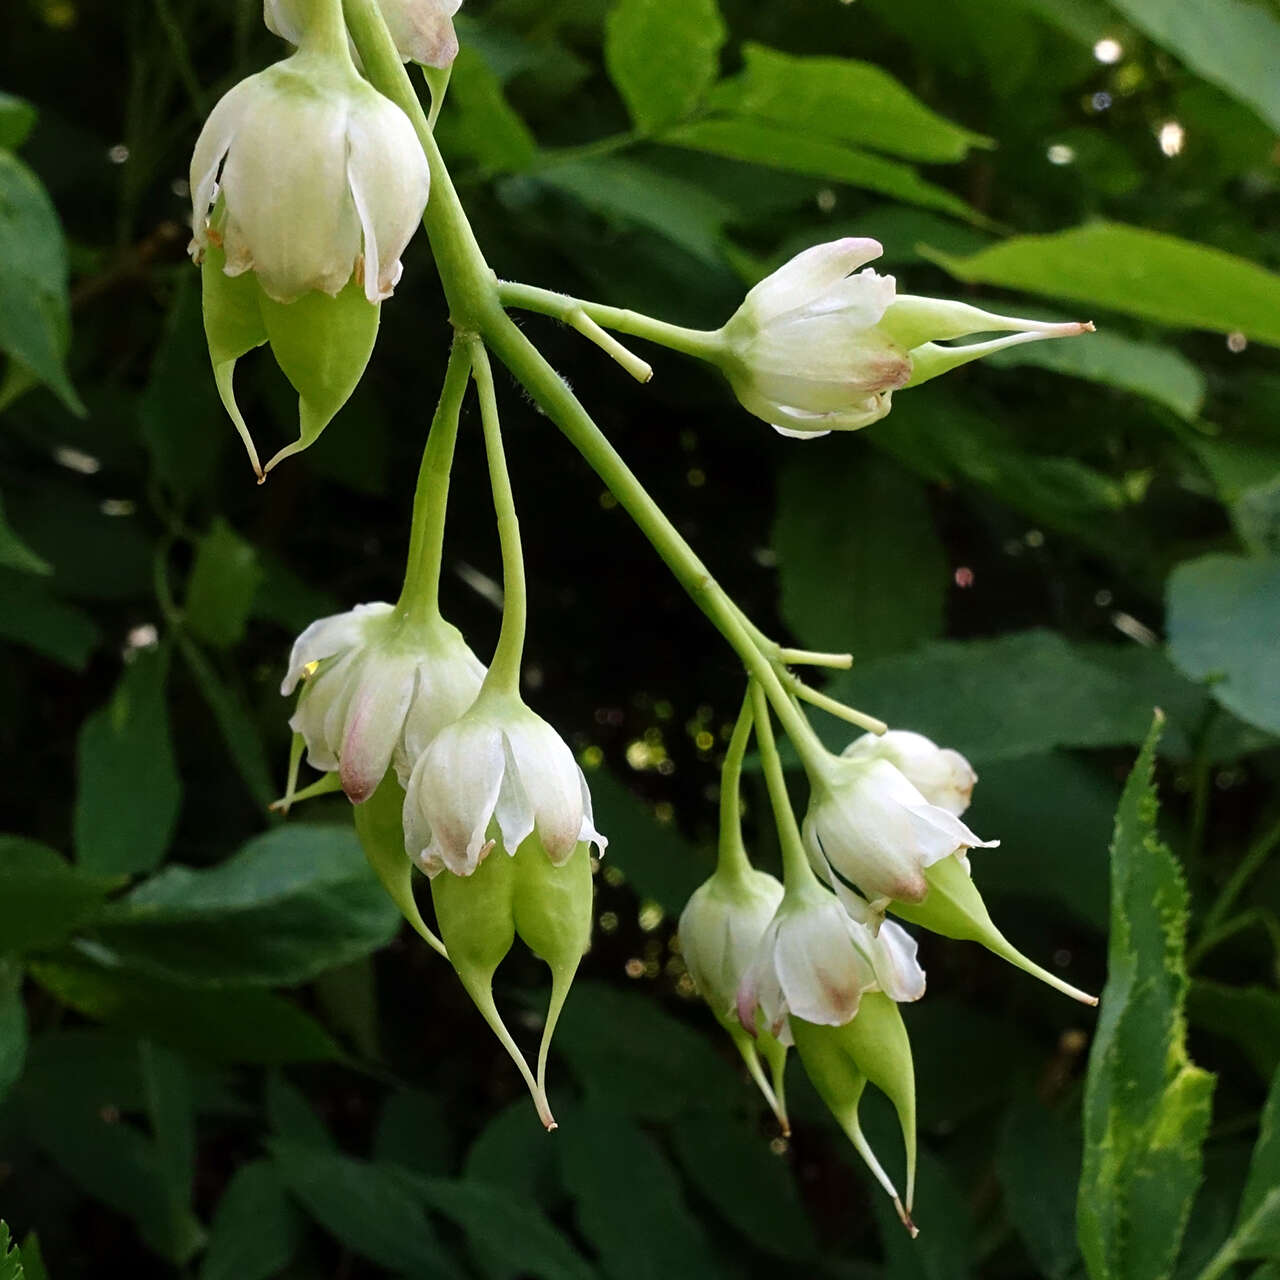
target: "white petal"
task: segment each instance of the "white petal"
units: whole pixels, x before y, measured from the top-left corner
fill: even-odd
[[[765,324],[821,296],[851,272],[882,254],[883,248],[877,241],[867,238],[847,238],[814,246],[797,255],[750,290],[743,304],[746,313],[758,324]]]
[[[425,155],[407,115],[393,103],[371,89],[358,99],[347,123],[347,180],[363,233],[364,285],[367,299],[374,303],[390,295],[400,272],[400,256],[420,222],[428,199],[429,172]]]
[[[302,52],[255,78],[273,77],[234,137],[223,171],[222,187],[226,200],[225,246],[229,263],[250,261],[264,291],[275,300],[286,304],[312,289],[336,295],[351,277],[360,249],[360,227],[347,182],[346,133],[349,100],[339,87],[311,84],[307,77],[314,62]]]
[[[582,770],[578,766],[578,773],[583,811],[583,816],[577,842],[584,842],[595,845],[599,858],[604,856],[609,842],[607,838],[596,829],[589,788]]]
[[[925,975],[917,960],[917,943],[906,930],[892,921],[885,920],[874,942],[871,952],[876,975],[881,990],[897,1003],[919,1000],[925,992]]]
[[[201,247],[207,245],[207,219],[216,194],[218,171],[255,97],[255,90],[249,79],[235,86],[217,102],[199,134],[193,153],[189,173],[189,183],[192,201],[192,224],[195,243]]]
[[[508,853],[514,855],[521,844],[535,830],[535,809],[521,777],[520,769],[513,752],[509,737],[504,733],[502,739],[505,762],[505,771],[494,814],[502,837],[503,846]]]
[[[401,739],[405,717],[416,683],[415,665],[412,655],[391,657],[375,653],[370,654],[362,668],[360,683],[353,693],[344,719],[340,765],[342,788],[353,803],[361,803],[373,793],[387,772],[395,746]]]
[[[397,48],[403,59],[438,68],[450,67],[458,52],[458,42],[451,18],[460,8],[461,0],[379,0],[380,7]]]
[[[350,611],[320,619],[310,624],[301,634],[292,646],[287,673],[281,685],[281,693],[286,696],[292,693],[307,667],[313,662],[320,662],[364,641],[369,624],[393,612],[393,605],[379,602],[359,605]]]
[[[805,318],[838,312],[848,326],[867,329],[877,325],[896,298],[896,277],[879,274],[868,268],[858,274],[840,281],[803,309],[802,314]]]
[[[402,738],[396,749],[394,762],[403,784],[418,758],[442,729],[462,716],[475,703],[486,669],[458,636],[457,644],[432,645],[423,655],[417,666],[417,683],[405,721]]]
[[[853,924],[833,897],[828,904],[796,915],[779,932],[774,961],[790,1012],[803,1020],[824,1025],[844,1025],[856,1014],[863,992],[876,983],[875,972],[865,955],[854,943]]]
[[[414,768],[406,798],[406,813],[411,802],[418,808],[414,822],[405,825],[419,832],[424,826],[431,831],[431,844],[424,850],[409,848],[412,857],[438,861],[457,875],[471,875],[490,846],[485,834],[496,806],[505,768],[501,732],[490,724],[468,718],[444,729]]]
[[[542,845],[554,863],[566,860],[578,842],[583,828],[583,800],[580,772],[567,745],[551,726],[526,709],[523,714],[504,720],[503,728],[522,786],[534,812],[537,831]]]

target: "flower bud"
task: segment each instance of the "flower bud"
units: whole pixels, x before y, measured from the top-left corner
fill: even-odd
[[[783,434],[805,438],[868,426],[890,413],[893,391],[918,384],[1006,345],[1043,338],[1074,335],[1093,329],[1091,324],[1049,324],[994,315],[959,303],[897,295],[895,279],[867,269],[851,274],[882,253],[881,244],[869,238],[848,238],[812,247],[790,260],[751,289],[737,312],[719,332],[725,346],[721,364],[742,405]],[[1015,330],[1013,337],[956,348],[938,346],[936,341],[984,332]]]
[[[784,1035],[788,1016],[825,1026],[842,1026],[856,1016],[865,992],[878,989],[895,1001],[915,1001],[925,993],[925,976],[916,959],[916,942],[902,929],[886,922],[876,934],[868,924],[852,918],[838,899],[813,882],[787,890],[757,949],[754,960],[741,981],[737,996],[738,1015],[747,1031],[754,1031],[761,1016],[764,1027],[776,1036]]]
[[[804,1068],[813,1085],[879,1183],[891,1197],[901,1220],[914,1237],[917,1231],[910,1217],[914,1194],[917,1137],[914,1071],[911,1050],[900,1012],[892,997],[878,991],[867,991],[856,1017],[840,1027],[816,1025],[794,1016],[791,1021],[792,1035]],[[884,1092],[897,1112],[906,1154],[906,1204],[871,1149],[860,1126],[858,1110],[868,1080]]]
[[[923,735],[905,730],[889,730],[882,734],[866,733],[849,744],[842,753],[843,757],[856,760],[885,759],[895,767],[920,793],[926,801],[958,817],[968,808],[977,776],[969,762],[959,752],[939,747]]]
[[[759,944],[783,897],[783,887],[773,876],[722,857],[717,871],[692,894],[679,920],[678,934],[687,971],[718,1022],[728,1032],[758,1088],[779,1121],[784,1134],[790,1133],[782,1088],[787,1048],[768,1029],[758,1028],[754,1037],[746,1031],[736,1013],[737,991],[756,954]],[[761,1055],[769,1065],[773,1081],[772,1087],[764,1077]]]
[[[458,53],[458,43],[452,20],[461,5],[461,0],[378,0],[379,8],[402,59],[441,69],[451,65]],[[305,24],[298,0],[264,0],[264,20],[269,30],[297,46],[301,43]]]
[[[476,699],[486,670],[454,627],[437,617],[425,622],[410,621],[386,603],[372,603],[312,623],[295,641],[281,692],[287,696],[305,679],[291,726],[306,741],[309,763],[319,771],[338,770],[344,791],[355,805],[369,799],[392,764],[401,782],[406,782],[415,763],[443,728],[459,718]]]
[[[889,909],[902,918],[953,939],[978,942],[990,951],[1058,990],[1085,1004],[1097,1005],[1097,998],[1077,989],[1026,957],[1014,947],[994,925],[979,892],[973,882],[967,862],[957,858],[945,858],[924,871],[927,893],[921,901],[912,903],[897,901],[889,903]]]
[[[376,337],[379,301],[389,296],[401,272],[400,255],[422,216],[430,181],[425,157],[408,116],[359,77],[348,55],[305,49],[236,85],[214,107],[196,143],[189,173],[193,205],[191,254],[202,266],[206,330],[219,393],[260,477],[282,458],[309,446],[348,399],[367,363]],[[234,397],[232,379],[236,360],[266,341],[300,398],[300,438],[262,467]]]
[[[943,807],[930,803],[887,758],[826,757],[825,766],[810,776],[812,793],[803,828],[808,854],[819,874],[840,891],[841,879],[861,891],[873,912],[881,913],[889,901],[921,902],[929,890],[924,871],[933,864],[974,847],[994,847],[998,842],[982,842],[960,819]]]
[[[595,830],[587,782],[562,738],[515,695],[486,687],[469,710],[437,735],[414,767],[408,783],[403,817],[407,852],[433,878],[446,869],[460,876],[470,876],[495,842],[489,827],[495,818],[504,848],[512,855],[534,831],[549,859],[558,865],[567,861],[581,842],[595,843],[602,853],[608,841]]]

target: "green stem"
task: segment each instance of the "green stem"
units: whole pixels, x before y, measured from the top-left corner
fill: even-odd
[[[764,773],[780,841],[785,887],[789,893],[819,887],[804,851],[799,829],[786,787],[785,777],[773,733],[769,708],[763,689],[752,679],[750,689],[754,709],[755,729]]]
[[[305,20],[302,32],[302,46],[306,51],[332,56],[338,56],[349,62],[350,58],[346,29],[343,17],[342,0],[311,0],[309,20]]]
[[[450,474],[459,425],[460,411],[471,373],[471,360],[466,344],[455,339],[450,355],[440,397],[423,454],[415,492],[410,539],[404,583],[397,608],[401,616],[420,623],[439,617],[439,589]]]
[[[1194,963],[1221,939],[1215,936],[1247,883],[1280,844],[1280,821],[1277,821],[1257,839],[1240,860],[1205,916],[1197,942],[1190,952],[1189,963]]]
[[[372,84],[408,114],[426,154],[431,178],[431,195],[423,219],[455,328],[464,333],[480,335],[602,479],[682,585],[739,656],[750,674],[759,681],[806,766],[818,766],[826,752],[804,716],[792,705],[774,667],[778,647],[765,639],[730,599],[627,466],[562,379],[504,311],[498,281],[483,256],[422,109],[375,0],[344,0],[348,25]],[[668,337],[683,332],[691,344],[706,347],[711,335],[664,325]]]
[[[520,531],[502,440],[494,382],[487,352],[481,339],[474,338],[469,341],[471,365],[479,396],[484,437],[502,557],[504,598],[502,620],[499,638],[485,682],[485,687],[517,694],[525,637],[527,616],[526,589]]]
[[[741,834],[741,773],[754,719],[750,686],[745,697],[729,743],[722,769],[720,789],[720,826],[717,873],[739,880],[744,879],[752,869]]]
[[[714,362],[724,346],[719,331],[696,330],[670,324],[637,312],[578,299],[549,290],[519,283],[499,282],[498,295],[504,307],[514,307],[553,317],[565,323],[572,323],[574,311],[580,311],[600,326],[641,338],[697,358]]]

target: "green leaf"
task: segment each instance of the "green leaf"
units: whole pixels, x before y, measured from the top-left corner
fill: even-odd
[[[1280,636],[1280,559],[1257,559],[1211,554],[1179,565],[1170,576],[1167,589],[1169,652],[1175,664],[1192,679],[1211,681],[1210,692],[1218,702],[1245,720],[1274,733],[1280,733],[1280,667],[1271,648],[1262,638]]]
[[[1269,1191],[1280,1186],[1280,1068],[1274,1075],[1260,1121],[1258,1135],[1252,1156],[1245,1188],[1241,1198],[1240,1217],[1241,1223],[1259,1208]]]
[[[177,641],[179,650],[186,661],[196,684],[216,722],[230,756],[256,806],[264,812],[277,794],[261,737],[239,694],[224,682],[206,655],[187,634],[178,634]]]
[[[887,152],[911,160],[934,162],[962,161],[971,147],[993,146],[992,141],[936,114],[887,72],[872,63],[847,58],[795,57],[749,41],[743,46],[744,70],[739,78],[720,87],[713,100],[714,109],[793,128],[802,133]]]
[[[184,1265],[203,1244],[203,1232],[197,1220],[171,1197],[166,1182],[168,1174],[156,1143],[120,1114],[134,1099],[113,1095],[112,1089],[120,1081],[99,1078],[89,1069],[91,1062],[55,1058],[52,1064],[62,1069],[48,1072],[32,1068],[24,1079],[20,1094],[23,1122],[32,1140],[60,1167],[63,1173],[86,1193],[135,1221],[147,1245],[178,1266]]]
[[[475,49],[463,45],[453,65],[449,86],[450,109],[441,120],[441,131],[450,151],[468,155],[486,168],[499,172],[517,172],[527,167],[537,154],[537,143],[527,126],[506,100],[499,80]]]
[[[715,0],[618,0],[606,18],[604,57],[609,76],[623,98],[639,133],[651,134],[692,114],[718,74],[719,52],[728,34]]]
[[[638,895],[658,902],[669,915],[678,915],[697,886],[715,869],[711,854],[694,847],[673,823],[660,821],[650,806],[629,791],[615,775],[603,768],[588,774],[596,822],[610,839],[609,863],[621,869]]]
[[[1188,1002],[1188,1014],[1193,1025],[1198,1029],[1226,1039],[1237,1046],[1263,1081],[1269,1081],[1280,1066],[1280,994],[1263,986],[1237,986],[1196,979],[1191,986]]]
[[[30,575],[0,568],[0,638],[18,642],[49,658],[75,670],[83,670],[101,637],[97,624],[82,610],[55,597],[42,582],[33,582]]]
[[[23,970],[11,959],[0,958],[0,1102],[21,1076],[27,1056],[28,1032],[26,1013],[22,997]]]
[[[1094,747],[1140,743],[1154,707],[1167,707],[1184,734],[1193,731],[1205,704],[1193,686],[1187,685],[1159,651],[1130,646],[1074,645],[1058,633],[1034,630],[981,640],[934,642],[909,653],[855,666],[832,681],[827,692],[892,724],[907,725],[979,762],[1041,754],[1058,747]],[[824,717],[814,723],[831,746],[843,747],[857,731]],[[1189,744],[1185,736],[1170,743],[1175,754],[1185,754]]]
[[[508,1189],[471,1180],[433,1178],[414,1181],[428,1205],[463,1229],[473,1241],[483,1242],[485,1255],[509,1266],[511,1275],[536,1277],[540,1280],[591,1280],[598,1275],[573,1249],[558,1229],[530,1202],[514,1197]]]
[[[162,650],[137,651],[108,703],[88,717],[81,728],[77,746],[78,780],[74,816],[76,858],[84,870],[102,875],[150,870],[162,860],[177,822],[181,791],[170,735],[165,690],[168,666],[168,654]]]
[[[890,459],[860,450],[853,454],[818,446],[792,455],[781,476],[773,544],[779,559],[782,615],[802,647],[840,652],[852,651],[859,662],[905,650],[940,633],[948,579],[946,555],[935,531],[925,487],[909,472]]]
[[[336,1145],[324,1123],[316,1113],[301,1090],[292,1085],[280,1070],[268,1073],[265,1094],[266,1112],[268,1123],[273,1132],[292,1143],[327,1150],[336,1150]]]
[[[745,1125],[739,1118],[720,1114],[704,1113],[685,1116],[671,1132],[674,1154],[691,1183],[713,1204],[736,1235],[764,1252],[799,1263],[815,1261],[818,1255],[812,1226],[807,1219],[792,1171],[752,1126]]]
[[[268,1144],[283,1183],[319,1225],[348,1248],[382,1266],[413,1277],[456,1277],[459,1272],[442,1247],[424,1212],[423,1197],[411,1177],[397,1169],[281,1140],[273,1140]]]
[[[697,1218],[682,1200],[674,1171],[653,1141],[621,1115],[613,1111],[587,1105],[576,1112],[557,1137],[565,1183],[574,1198],[579,1229],[597,1251],[604,1273],[612,1280],[658,1280],[665,1276],[696,1276],[703,1280],[716,1280],[725,1275]]]
[[[8,1225],[0,1219],[0,1280],[24,1280],[25,1275],[21,1253],[11,1241]]]
[[[176,1218],[189,1209],[194,1187],[196,1152],[195,1111],[190,1078],[184,1060],[171,1050],[143,1040],[139,1046],[142,1079],[146,1093],[147,1110],[156,1148],[156,1155],[171,1213]]]
[[[16,150],[28,136],[36,121],[37,114],[33,105],[25,100],[14,95],[0,91],[0,149]]]
[[[83,1015],[152,1038],[198,1057],[217,1062],[275,1063],[341,1060],[342,1053],[320,1024],[290,1002],[260,989],[200,989],[133,974],[108,964],[70,956],[30,962],[30,975],[54,997]]]
[[[1280,63],[1280,19],[1264,5],[1251,0],[1146,0],[1111,0],[1112,4],[1146,34],[1180,58],[1193,71],[1254,109],[1273,129],[1280,132],[1280,89],[1275,72]]]
[[[1188,422],[1197,420],[1202,409],[1206,393],[1205,377],[1190,361],[1169,346],[1137,340],[1105,330],[1075,341],[1028,343],[996,353],[986,361],[995,367],[1035,367],[1105,385],[1142,396],[1173,411]]]
[[[52,572],[52,566],[28,547],[14,532],[4,517],[3,505],[0,503],[0,568],[8,568],[24,574],[47,575]]]
[[[302,1218],[288,1197],[276,1166],[268,1160],[258,1160],[237,1169],[214,1212],[207,1251],[201,1265],[200,1280],[266,1280],[281,1273],[295,1257],[303,1236]]]
[[[733,207],[707,190],[648,165],[625,159],[603,158],[558,164],[536,171],[536,182],[568,194],[588,208],[610,217],[619,217],[662,234],[695,257],[714,266],[723,262],[722,228],[734,215]]]
[[[109,892],[123,884],[123,877],[91,876],[68,864],[54,849],[16,836],[0,836],[0,938],[6,951],[21,952],[55,946],[96,914]]]
[[[22,1243],[21,1249],[25,1280],[49,1280],[48,1272],[45,1265],[38,1237],[34,1231],[28,1231]]]
[[[0,151],[0,349],[48,386],[74,414],[85,411],[70,381],[64,361],[69,335],[66,252],[58,216],[42,184],[32,171],[11,153]]]
[[[201,871],[173,865],[141,884],[102,915],[98,934],[125,962],[158,977],[202,985],[297,984],[366,955],[387,943],[396,931],[400,915],[371,872],[352,829],[299,823],[277,828],[254,839],[221,864]]]
[[[707,1109],[730,1109],[744,1104],[746,1088],[726,1059],[717,1055],[705,1037],[667,1014],[652,999],[592,982],[577,982],[557,1029],[556,1046],[591,1099],[603,1101],[622,1112],[645,1119],[672,1120],[686,1112]]]
[[[374,1141],[374,1159],[380,1162],[397,1164],[427,1176],[447,1173],[455,1169],[454,1148],[455,1135],[451,1127],[447,1101],[441,1093],[404,1090],[389,1094],[380,1114]],[[519,1182],[528,1168],[535,1164],[537,1152],[550,1159],[546,1142],[539,1142],[536,1148],[522,1148],[521,1155],[529,1160],[500,1161],[494,1172],[508,1173]],[[477,1140],[476,1146],[507,1117],[517,1112],[522,1120],[529,1121],[530,1112],[527,1100],[522,1098],[492,1118]],[[480,1182],[500,1181],[490,1175],[490,1166],[480,1165],[474,1172]],[[531,1127],[536,1137],[545,1137],[545,1131],[535,1116]],[[473,1171],[468,1163],[467,1176]]]
[[[920,177],[913,168],[903,163],[809,135],[802,131],[744,119],[707,119],[672,128],[661,136],[664,143],[762,166],[784,170],[869,190],[926,208],[937,209],[964,219],[982,221],[979,215],[958,196]]]
[[[136,404],[142,434],[162,482],[185,503],[211,487],[217,476],[217,464],[233,433],[214,385],[202,316],[201,293],[196,272],[180,274],[162,338],[152,361],[149,379]]]
[[[1046,1280],[1068,1280],[1081,1265],[1075,1230],[1075,1192],[1081,1161],[1081,1143],[1075,1118],[1062,1108],[1050,1109],[1032,1097],[1022,1096],[1010,1106],[1003,1125],[996,1160],[1006,1211],[1028,1254]]]
[[[231,647],[243,639],[256,592],[264,576],[254,547],[240,536],[219,516],[197,545],[184,611],[186,621],[198,636],[216,647]]]
[[[1245,547],[1256,555],[1280,558],[1280,476],[1274,476],[1269,480],[1245,489],[1234,504],[1231,512],[1234,525]]]
[[[1079,1240],[1092,1280],[1162,1280],[1171,1275],[1201,1173],[1202,1147],[1208,1128],[1214,1077],[1191,1064],[1186,1055],[1184,1005],[1188,985],[1184,953],[1188,898],[1180,867],[1156,833],[1157,800],[1152,777],[1161,720],[1158,716],[1129,777],[1118,809],[1112,851],[1112,902],[1109,974],[1089,1063],[1084,1106],[1084,1161],[1078,1199]]]
[[[1182,328],[1201,328],[1223,333],[1238,331],[1257,341],[1280,346],[1280,276],[1233,254],[1161,233],[1115,223],[1096,222],[1055,234],[1014,237],[965,258],[931,251],[926,255],[959,279],[1069,299]]]

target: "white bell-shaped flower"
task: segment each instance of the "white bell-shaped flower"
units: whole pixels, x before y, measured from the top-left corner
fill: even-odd
[[[458,43],[452,19],[461,6],[462,0],[378,0],[379,8],[402,59],[441,69],[451,65],[458,53]],[[297,0],[264,0],[264,20],[269,30],[296,45],[301,43],[305,22],[305,11]]]
[[[760,943],[783,898],[783,886],[773,875],[751,868],[741,872],[719,870],[690,895],[679,922],[680,951],[691,979],[718,1019],[725,1021],[735,1014],[738,987],[756,955]]]
[[[561,736],[514,695],[487,688],[462,717],[442,730],[414,766],[407,787],[403,811],[406,852],[432,878],[444,870],[470,876],[496,843],[489,825],[495,819],[503,847],[510,856],[535,831],[544,850],[556,866],[566,861],[580,842],[592,842],[602,853],[608,841],[595,830],[590,795],[583,773]]]
[[[295,641],[281,692],[287,696],[306,679],[290,726],[305,740],[309,764],[321,771],[337,770],[344,790],[353,803],[361,803],[372,794],[392,764],[403,783],[430,742],[476,700],[486,671],[455,628],[438,618],[422,624],[406,621],[391,604],[373,603],[313,623]]]
[[[866,733],[849,744],[841,754],[846,758],[858,760],[885,759],[895,766],[931,805],[935,805],[956,816],[962,815],[969,806],[977,774],[964,756],[952,749],[939,747],[924,735],[906,730],[889,730],[882,734]]]
[[[757,1027],[757,1013],[763,1016],[764,1028],[785,1039],[789,1014],[818,1025],[842,1026],[856,1015],[864,992],[877,989],[896,1002],[918,1000],[925,991],[925,976],[916,959],[917,945],[907,932],[891,922],[884,922],[876,933],[869,924],[853,918],[835,897],[811,882],[809,886],[787,892],[762,938],[754,960],[741,981],[737,995],[738,1013],[748,1031]]]
[[[862,759],[828,756],[824,767],[810,773],[811,799],[802,829],[809,859],[823,877],[833,884],[837,878],[857,888],[868,901],[872,912],[881,913],[890,901],[920,903],[929,891],[924,870],[948,856],[963,856],[970,847],[994,847],[999,841],[982,841],[951,811],[930,802],[891,762],[882,758]]]
[[[401,254],[421,219],[429,189],[428,163],[406,113],[361,78],[347,54],[303,50],[239,83],[216,104],[197,140],[190,171],[193,211],[192,255],[199,261],[212,243],[225,252],[225,274],[234,277],[252,270],[267,297],[285,304],[315,290],[335,297],[355,274],[370,304],[389,296],[401,274]]]
[[[742,405],[785,435],[811,439],[834,430],[857,430],[888,415],[894,391],[915,385],[1007,345],[1044,338],[1073,335],[1092,330],[1092,324],[1055,324],[994,315],[965,304],[897,294],[895,278],[863,267],[883,252],[880,244],[871,238],[847,238],[805,249],[750,290],[738,311],[717,335],[723,344],[719,361]],[[1008,338],[956,347],[939,345],[939,341],[978,333],[1014,331]]]

